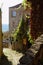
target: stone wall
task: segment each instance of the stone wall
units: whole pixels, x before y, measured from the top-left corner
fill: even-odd
[[[9,8],[9,30],[10,32],[15,30],[17,27],[19,23],[21,18],[23,15],[24,13],[25,17],[27,13],[29,16],[30,12],[30,8],[27,9],[29,10],[25,10],[23,6],[21,5],[23,4],[19,4],[15,6]],[[16,16],[14,18],[12,15],[12,11],[15,11],[16,12]],[[18,5],[19,5],[19,6],[18,7]]]
[[[43,35],[42,35],[39,37],[38,38],[34,43],[36,43],[32,45],[31,48],[28,49],[23,57],[19,60],[20,64],[17,65],[43,65]]]
[[[21,15],[22,17],[23,7],[22,8],[21,4],[17,7],[16,8],[17,5],[13,7],[10,7],[9,10],[9,28],[10,32],[13,31],[14,31],[14,28],[15,30],[18,25],[20,21]],[[15,11],[16,12],[16,16],[14,17],[12,16],[12,12]],[[19,7],[20,7],[20,8],[19,9]]]
[[[0,11],[0,59],[2,55],[2,25],[1,22],[2,24],[1,15],[1,8]]]
[[[31,6],[32,10],[31,8],[31,18],[30,22],[31,30],[31,34],[33,39],[37,39],[37,37],[41,35],[42,33],[43,35],[43,1],[41,0],[42,1],[38,0],[33,1],[35,0],[27,0],[30,1],[32,3]]]

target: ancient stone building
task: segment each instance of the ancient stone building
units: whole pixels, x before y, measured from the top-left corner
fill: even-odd
[[[9,29],[11,33],[15,28],[16,30],[17,25],[18,27],[18,23],[19,23],[21,18],[23,14],[27,14],[28,13],[29,15],[30,11],[29,9],[27,13],[27,10],[25,10],[21,3],[19,4],[18,4],[15,6],[9,8]]]
[[[23,10],[23,7],[22,9],[21,4],[19,4],[15,6],[9,8],[9,28],[10,32],[14,30],[17,26],[20,20]]]

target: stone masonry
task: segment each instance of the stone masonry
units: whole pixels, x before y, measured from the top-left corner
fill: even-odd
[[[36,38],[35,44],[32,45],[30,49],[28,49],[23,57],[19,60],[20,64],[17,65],[43,65],[43,35],[40,36],[40,38],[39,36],[37,40]]]
[[[22,3],[18,4],[14,6],[9,8],[9,30],[10,32],[14,31],[17,27],[19,23],[21,18],[23,15],[23,14],[27,15],[25,14],[30,14],[30,8],[28,8],[28,11],[24,9],[24,6],[23,8]],[[16,13],[13,13],[14,12]],[[14,15],[16,16],[13,16]]]
[[[22,8],[21,4],[19,4],[15,6],[9,8],[9,28],[10,32],[15,30],[18,25],[19,22],[22,15],[23,10],[23,6]],[[15,11],[15,16],[13,16],[14,14],[13,11],[14,13]],[[13,13],[13,14],[12,14],[12,13]]]

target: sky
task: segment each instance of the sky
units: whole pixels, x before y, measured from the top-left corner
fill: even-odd
[[[15,6],[16,5],[22,2],[22,0],[0,0],[0,7],[2,11],[2,24],[9,24],[9,7]]]

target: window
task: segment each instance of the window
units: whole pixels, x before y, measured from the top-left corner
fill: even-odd
[[[12,11],[12,16],[15,17],[16,15],[16,11]]]

